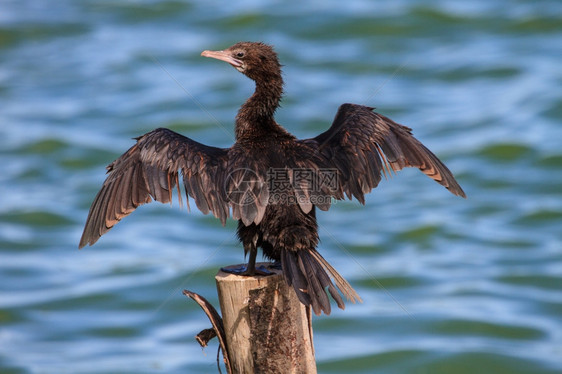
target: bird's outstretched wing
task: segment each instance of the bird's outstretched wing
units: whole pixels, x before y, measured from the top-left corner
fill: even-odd
[[[317,150],[322,155],[323,164],[318,166],[322,168],[335,168],[338,173],[335,187],[331,191],[332,196],[339,199],[356,197],[363,204],[365,195],[378,185],[383,175],[389,174],[393,171],[398,171],[406,167],[417,167],[426,175],[445,187],[452,193],[459,196],[466,197],[464,192],[447,167],[428,149],[412,135],[411,129],[373,111],[373,108],[354,104],[343,104],[339,108],[332,125],[328,130],[314,138],[302,140],[301,142]],[[330,206],[316,205],[321,209],[326,209]]]
[[[108,176],[91,206],[79,247],[93,244],[105,233],[124,217],[134,211],[138,206],[155,200],[164,203],[171,202],[174,185],[178,187],[178,196],[181,205],[181,197],[178,176],[181,172],[186,193],[193,198],[198,208],[205,214],[211,212],[224,223],[229,215],[229,203],[225,196],[225,172],[228,161],[228,149],[209,147],[167,129],[160,128],[139,137],[135,145],[107,167]]]

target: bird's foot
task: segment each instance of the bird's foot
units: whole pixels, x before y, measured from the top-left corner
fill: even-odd
[[[225,267],[220,269],[221,271],[237,275],[246,276],[252,276],[257,275],[266,276],[273,275],[276,273],[269,270],[268,267],[276,268],[274,263],[270,266],[260,265],[252,269],[248,269],[247,263],[246,265],[234,266]]]

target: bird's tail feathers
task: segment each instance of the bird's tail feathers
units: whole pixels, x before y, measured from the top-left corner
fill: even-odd
[[[356,292],[346,280],[314,249],[293,251],[289,250],[282,251],[281,259],[284,276],[289,286],[293,287],[300,301],[307,306],[311,306],[316,315],[320,315],[322,311],[328,316],[331,312],[331,308],[328,296],[328,291],[336,302],[339,308],[344,309],[345,305],[343,300],[337,289],[339,289],[346,298],[354,303],[362,300]],[[334,286],[330,277],[334,279],[336,286]]]
[[[349,283],[337,272],[335,268],[328,263],[316,250],[312,250],[311,254],[328,272],[330,276],[335,280],[336,286],[343,294],[347,299],[353,303],[355,303],[358,301],[362,303],[362,299]]]

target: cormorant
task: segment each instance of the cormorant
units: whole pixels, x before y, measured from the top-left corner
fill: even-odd
[[[355,198],[364,205],[364,195],[377,186],[383,175],[409,167],[415,167],[456,195],[466,196],[449,170],[437,157],[412,135],[411,129],[375,112],[374,108],[353,104],[341,104],[330,128],[314,138],[298,139],[283,128],[273,119],[284,90],[281,67],[273,47],[257,42],[240,42],[223,51],[205,51],[200,55],[225,61],[255,82],[255,92],[240,108],[235,121],[235,142],[231,148],[219,148],[205,145],[167,129],[159,128],[137,138],[136,144],[107,167],[108,177],[92,203],[79,246],[92,245],[118,222],[141,205],[156,200],[163,203],[171,202],[173,188],[179,185],[180,171],[186,192],[204,214],[211,212],[224,224],[229,216],[238,221],[237,234],[249,258],[245,275],[254,274],[257,249],[261,247],[265,257],[280,262],[286,283],[293,287],[300,301],[318,314],[331,312],[328,291],[341,309],[345,305],[336,287],[351,301],[360,300],[358,294],[316,250],[319,241],[315,209],[328,210],[333,199]]]

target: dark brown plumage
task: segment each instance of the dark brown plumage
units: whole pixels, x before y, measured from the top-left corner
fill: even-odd
[[[205,51],[201,55],[225,61],[256,82],[256,90],[237,113],[235,130],[236,142],[231,148],[209,147],[162,127],[137,138],[137,143],[108,167],[108,176],[91,207],[79,247],[93,244],[119,221],[139,206],[154,199],[163,203],[171,201],[173,187],[179,188],[179,176],[181,172],[186,193],[204,214],[211,212],[224,224],[229,216],[239,221],[238,234],[246,252],[250,254],[247,274],[253,273],[257,249],[261,247],[265,256],[281,262],[284,276],[303,304],[312,306],[315,313],[331,313],[328,291],[341,309],[344,303],[336,287],[351,301],[361,300],[356,292],[317,251],[318,238],[315,208],[328,211],[332,199],[356,198],[364,204],[364,195],[377,186],[383,175],[409,167],[416,167],[457,196],[466,196],[446,166],[411,134],[411,129],[397,123],[365,106],[350,104],[341,105],[330,128],[315,138],[299,140],[276,123],[273,116],[281,98],[283,89],[280,64],[272,47],[262,43],[242,42],[222,51]]]

